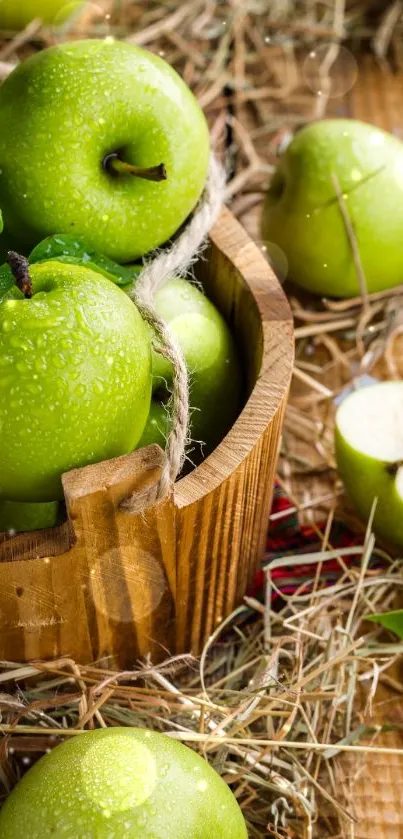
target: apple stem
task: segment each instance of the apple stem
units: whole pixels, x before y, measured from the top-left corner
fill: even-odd
[[[33,297],[33,291],[32,282],[29,273],[29,262],[25,257],[13,251],[9,251],[7,257],[7,261],[15,280],[16,285],[24,295],[27,300]]]
[[[390,463],[386,465],[386,469],[389,474],[394,477],[397,473],[399,469],[403,466],[403,460],[399,460],[392,463]]]
[[[167,179],[167,174],[165,166],[163,163],[152,167],[140,167],[122,160],[117,153],[113,153],[106,156],[103,163],[105,169],[110,173],[114,175],[130,175],[152,181],[159,182]]]

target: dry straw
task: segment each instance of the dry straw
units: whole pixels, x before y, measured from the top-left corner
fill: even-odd
[[[402,644],[383,639],[374,625],[361,624],[365,614],[393,604],[397,588],[403,587],[402,565],[376,547],[369,532],[362,545],[338,550],[325,550],[306,556],[287,557],[287,566],[310,565],[312,571],[304,585],[292,595],[285,596],[282,607],[273,612],[269,604],[275,587],[273,572],[284,560],[271,562],[266,568],[266,604],[249,599],[213,634],[198,663],[189,656],[176,657],[154,667],[150,661],[136,664],[132,671],[120,673],[92,666],[83,668],[68,660],[28,665],[2,662],[0,705],[4,738],[0,774],[5,790],[13,784],[17,775],[36,756],[67,737],[76,736],[85,729],[113,725],[151,726],[198,749],[231,785],[245,813],[251,838],[269,835],[280,837],[345,836],[354,824],[354,797],[351,793],[355,773],[365,768],[365,761],[385,752],[385,744],[376,745],[382,727],[373,721],[373,708],[378,685],[393,686],[397,703],[401,702],[403,686],[393,678],[393,664],[403,648]],[[319,569],[334,557],[340,564],[340,577],[327,588],[322,588]],[[354,772],[348,772],[347,758],[356,760]],[[361,690],[364,700],[359,708],[355,701]],[[403,755],[403,750],[386,751]],[[355,556],[355,566],[347,563]]]
[[[231,785],[246,815],[250,838],[315,839],[359,836],[356,820],[356,790],[362,776],[370,775],[370,760],[380,759],[391,742],[396,745],[403,686],[395,664],[403,645],[362,620],[367,613],[392,608],[403,583],[402,566],[391,550],[375,545],[346,504],[335,471],[332,436],[335,403],[345,390],[356,386],[361,375],[401,377],[403,372],[400,305],[403,287],[378,294],[366,294],[365,277],[361,274],[360,295],[349,301],[315,301],[290,289],[290,300],[296,320],[296,365],[277,478],[290,496],[292,507],[272,514],[273,525],[296,514],[311,527],[320,548],[313,554],[278,559],[265,570],[265,602],[249,598],[213,634],[199,662],[188,656],[171,659],[157,667],[150,662],[133,663],[133,672],[117,673],[94,666],[84,668],[68,660],[28,665],[2,661],[0,677],[0,709],[4,734],[0,778],[6,792],[30,761],[62,739],[90,728],[108,725],[149,725],[198,748]],[[104,3],[110,15],[109,32],[155,50],[178,69],[196,93],[207,114],[216,154],[224,159],[230,176],[225,193],[235,213],[261,245],[258,223],[261,205],[281,139],[307,120],[340,111],[343,99],[332,99],[332,78],[341,42],[354,56],[369,45],[386,73],[388,61],[397,69],[403,68],[401,1],[379,4],[357,0],[295,2],[288,0],[209,0]],[[54,30],[36,24],[16,39],[5,38],[0,49],[0,73],[4,76],[25,55],[54,41]],[[279,568],[299,566],[303,562],[307,570],[303,584],[272,607]],[[319,47],[327,60],[319,69],[323,95],[308,86],[304,69],[307,53]],[[361,544],[337,550],[331,540],[334,521],[351,523]],[[334,172],[333,185],[359,276],[355,235]],[[88,14],[83,29],[71,34],[102,35],[102,22]],[[358,84],[381,85],[385,75],[366,79],[368,58],[359,63]],[[331,560],[338,563],[339,574],[327,587],[320,574]],[[403,750],[394,746],[388,753],[403,756]],[[399,83],[388,75],[389,90]]]

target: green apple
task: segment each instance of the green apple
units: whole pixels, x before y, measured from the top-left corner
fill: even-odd
[[[195,286],[183,279],[177,278],[166,282],[155,296],[155,308],[169,325],[171,331],[182,349],[189,373],[190,433],[194,448],[190,459],[199,460],[198,453],[205,455],[212,451],[225,435],[235,420],[241,406],[242,380],[239,359],[233,338],[225,320],[210,300]],[[172,380],[172,367],[169,361],[153,350],[153,409],[146,427],[147,442],[161,442],[169,431],[169,421],[164,404],[157,404],[162,392],[164,402]]]
[[[149,412],[151,389],[151,354],[149,333],[137,309],[124,291],[101,275],[83,266],[50,261],[32,265],[29,271],[31,288],[21,300],[6,294],[0,303],[0,499],[39,502],[56,500],[62,497],[61,474],[73,468],[121,455],[132,450],[140,438]]]
[[[282,249],[288,262],[290,279],[308,290],[325,296],[346,297],[359,295],[360,287],[351,247],[337,196],[334,180],[336,176],[355,235],[368,290],[373,293],[402,283],[403,272],[403,250],[401,243],[403,224],[403,145],[400,140],[371,125],[349,119],[331,119],[312,123],[297,132],[280,160],[267,194],[263,210],[262,227],[263,239]]]
[[[59,508],[59,502],[37,503],[27,503],[4,500],[0,500],[0,533],[11,531],[20,532],[26,532],[48,528],[55,526],[58,520]]]
[[[374,522],[374,532],[387,540],[403,547],[403,432],[402,427],[403,405],[403,382],[393,381],[378,383],[358,390],[345,398],[337,410],[335,439],[337,465],[348,495],[361,518],[367,522],[375,497],[377,502]]]
[[[145,729],[116,727],[77,734],[40,759],[19,782],[6,801],[0,813],[0,835],[6,839],[26,839],[28,829],[30,839],[85,839],[203,839],[247,839],[246,825],[238,804],[230,789],[215,771],[195,752],[165,735]]]
[[[206,121],[196,99],[176,72],[161,58],[133,45],[108,39],[77,41],[46,49],[29,58],[17,67],[0,88],[0,191],[6,238],[16,240],[24,254],[46,236],[62,231],[83,237],[88,244],[117,262],[130,262],[166,241],[174,234],[196,205],[205,183],[209,154],[209,136]]]
[[[169,432],[172,426],[171,417],[166,402],[158,400],[155,396],[151,401],[150,410],[144,430],[139,442],[137,448],[153,444],[159,444],[161,448],[165,448],[166,443]]]
[[[18,30],[23,28],[33,20],[37,18],[48,24],[59,23],[82,5],[80,1],[74,2],[71,0],[0,0],[0,28],[4,30]]]

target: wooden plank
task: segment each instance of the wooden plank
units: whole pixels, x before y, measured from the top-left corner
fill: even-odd
[[[72,529],[71,545],[66,552],[56,556],[59,543],[56,533],[54,551],[40,558],[0,561],[0,658],[23,660],[68,655],[80,662],[96,660],[112,665],[133,665],[137,656],[150,654],[156,658],[173,649],[176,575],[175,534],[175,512],[172,495],[160,504],[151,506],[136,514],[128,514],[118,507],[127,495],[150,488],[159,481],[165,456],[158,446],[151,446],[127,456],[73,471],[64,477],[64,488]],[[4,554],[14,542],[11,538],[0,547]],[[50,543],[50,531],[44,541],[47,548]]]
[[[280,286],[262,254],[226,210],[220,224],[213,232],[210,258],[202,264],[202,279],[207,292],[227,317],[237,337],[248,378],[249,399],[236,423],[214,454],[175,486],[178,536],[178,602],[177,641],[179,650],[191,649],[197,652],[219,622],[234,609],[241,599],[262,555],[265,543],[283,416],[291,375],[293,355],[293,330],[291,313]]]

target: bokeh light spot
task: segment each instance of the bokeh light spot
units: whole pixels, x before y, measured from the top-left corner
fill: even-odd
[[[88,0],[72,0],[72,2],[63,7],[54,17],[51,27],[51,34],[55,43],[61,47],[67,42],[76,40],[85,37],[99,40],[101,48],[106,40],[112,40],[111,33],[110,14],[107,14],[102,6]],[[74,57],[74,53],[66,52],[69,56]]]
[[[358,75],[358,68],[357,63],[353,55],[346,47],[332,43],[326,43],[319,46],[308,54],[303,64],[303,79],[315,95],[333,98],[341,97],[353,87]]]

